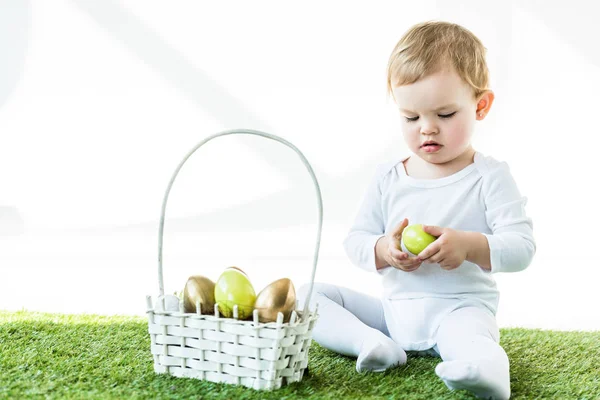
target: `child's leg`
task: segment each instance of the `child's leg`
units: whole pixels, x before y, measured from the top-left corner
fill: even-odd
[[[366,370],[379,372],[398,364],[404,364],[406,360],[406,353],[391,339],[386,325],[380,299],[346,288],[324,283],[315,283],[313,289],[313,295],[310,302],[310,310],[314,309],[315,301],[319,303],[319,317],[313,329],[313,338],[320,345],[335,352],[350,356],[358,357],[356,368],[358,372]],[[308,290],[308,285],[303,285],[298,291],[298,299],[300,303],[300,308],[304,306]]]
[[[499,344],[499,331],[495,318],[490,312],[478,307],[466,307],[455,310],[441,321],[436,337],[437,343],[437,350],[444,361],[436,366],[436,373],[450,389],[467,389],[479,397],[495,399],[508,399],[510,394],[509,360],[504,350]]]

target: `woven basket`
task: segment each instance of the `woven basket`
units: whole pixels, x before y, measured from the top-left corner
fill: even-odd
[[[300,381],[307,366],[313,328],[318,318],[318,306],[311,312],[308,306],[313,287],[320,243],[323,214],[321,192],[312,168],[304,156],[294,145],[275,135],[247,129],[236,129],[212,135],[195,146],[184,158],[175,171],[169,183],[163,201],[159,229],[159,242],[158,263],[159,299],[163,299],[163,307],[155,309],[150,295],[146,297],[149,330],[155,372],[210,381],[241,385],[259,390],[279,389],[283,384]],[[277,322],[259,323],[258,311],[254,310],[252,320],[237,320],[238,310],[235,304],[233,319],[220,316],[217,303],[214,309],[214,315],[202,315],[198,303],[195,313],[184,313],[182,301],[178,311],[165,311],[162,260],[162,250],[164,223],[167,199],[175,178],[185,162],[197,149],[214,138],[233,134],[247,134],[256,135],[280,142],[293,149],[300,157],[310,174],[316,189],[319,215],[317,235],[310,286],[303,310],[298,309],[298,302],[288,322],[283,323],[283,313],[278,313]]]

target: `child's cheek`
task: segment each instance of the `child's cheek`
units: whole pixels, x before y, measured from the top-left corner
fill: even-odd
[[[409,147],[409,148],[413,149],[420,146],[420,144],[419,139],[420,141],[419,129],[416,128],[412,126],[406,126],[406,124],[403,128],[403,134],[405,142]]]
[[[469,141],[471,127],[467,121],[463,121],[457,118],[449,127],[449,131],[447,137],[448,144],[454,147],[463,145],[465,141]]]
[[[412,141],[412,145],[416,152],[420,148],[421,144],[425,139],[422,137],[420,128],[413,128]]]

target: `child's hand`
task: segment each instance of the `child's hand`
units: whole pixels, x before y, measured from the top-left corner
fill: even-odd
[[[422,261],[417,259],[417,257],[412,257],[402,251],[400,242],[404,228],[408,225],[408,219],[405,218],[402,223],[397,226],[394,231],[387,235],[388,249],[387,253],[384,257],[390,266],[408,272],[414,271],[420,267]]]
[[[442,228],[435,226],[427,226],[423,225],[423,230],[432,235],[438,237],[435,241],[428,246],[416,257],[426,263],[439,263],[440,267],[446,270],[451,270],[459,267],[467,259],[467,245],[464,232],[447,228]]]

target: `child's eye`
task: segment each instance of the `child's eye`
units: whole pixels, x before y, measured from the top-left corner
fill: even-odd
[[[437,115],[441,118],[450,118],[456,114],[456,112],[451,112],[453,113],[442,115]]]
[[[405,117],[406,121],[408,122],[412,122],[417,121],[419,117],[418,116],[416,117]]]

